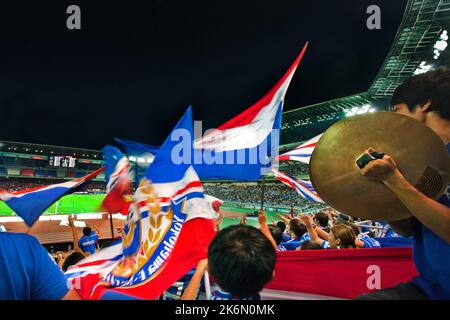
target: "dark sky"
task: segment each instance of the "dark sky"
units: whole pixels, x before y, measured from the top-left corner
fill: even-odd
[[[100,149],[114,137],[122,137],[156,145],[161,143],[189,104],[193,105],[195,120],[204,120],[204,129],[218,126],[256,101],[270,89],[292,63],[306,41],[310,40],[310,46],[292,82],[286,98],[285,110],[365,91],[375,77],[389,50],[403,15],[406,0],[323,0],[319,1],[287,0],[193,1],[177,0],[117,1],[1,1],[0,3],[0,140],[8,140]],[[366,29],[366,9],[371,3],[381,6],[382,29],[374,31]],[[66,28],[66,7],[74,3],[81,7],[81,30],[71,31]]]

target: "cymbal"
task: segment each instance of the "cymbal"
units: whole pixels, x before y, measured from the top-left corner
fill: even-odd
[[[399,169],[406,179],[419,190],[431,198],[437,199],[446,191],[450,176],[450,157],[446,147],[440,138],[433,130],[416,120],[403,115],[391,112],[377,112],[346,118],[334,124],[326,131],[318,142],[313,152],[310,163],[310,175],[312,184],[321,198],[332,207],[341,212],[352,216],[365,219],[394,221],[411,217],[411,213],[395,195],[392,191],[381,182],[371,180],[361,174],[360,170],[355,161],[367,148],[371,147],[377,151],[391,156],[396,162]]]

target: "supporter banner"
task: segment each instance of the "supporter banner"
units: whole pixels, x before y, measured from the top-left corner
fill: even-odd
[[[177,142],[172,140],[170,135],[163,144],[153,163],[147,170],[134,196],[127,218],[122,248],[123,255],[112,271],[101,278],[93,274],[86,278],[81,275],[72,278],[72,283],[78,283],[80,294],[90,299],[154,299],[196,265],[200,259],[206,258],[208,245],[215,233],[214,228],[213,213],[204,198],[203,189],[198,176],[190,164],[172,164],[171,152]],[[190,107],[173,131],[182,129],[192,133],[192,112]],[[81,268],[85,266],[83,261],[76,266]],[[78,272],[75,267],[70,273]],[[101,255],[102,251],[91,256]],[[97,284],[92,279],[97,280]]]
[[[77,191],[79,187],[83,185],[87,181],[94,178],[106,169],[103,167],[81,178],[62,183],[45,186],[14,192],[11,193],[5,190],[0,190],[0,199],[6,203],[14,212],[24,220],[27,225],[31,227],[38,219],[41,214],[56,201],[63,196]]]
[[[377,289],[387,288],[402,282],[410,281],[412,277],[418,275],[412,260],[412,248],[372,248],[370,249],[336,249],[278,252],[277,261],[274,280],[265,287],[269,289],[295,292],[350,299]]]

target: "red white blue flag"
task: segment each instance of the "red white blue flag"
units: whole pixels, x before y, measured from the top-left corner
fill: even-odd
[[[322,135],[323,134],[320,134],[302,144],[294,149],[283,154],[278,157],[279,161],[299,161],[304,163],[309,164],[310,160],[311,157],[315,147],[320,139]]]
[[[154,161],[145,173],[135,194],[127,218],[121,250],[111,251],[108,259],[98,253],[91,256],[89,261],[82,261],[67,273],[75,285],[79,284],[79,292],[83,298],[96,299],[154,299],[159,297],[166,289],[197,265],[199,260],[206,258],[208,245],[215,235],[213,213],[205,200],[200,180],[191,164],[175,163],[172,152],[177,144],[172,138],[172,133],[162,146]],[[192,111],[190,107],[173,132],[181,129],[193,133]],[[192,148],[192,134],[190,142]]]
[[[6,203],[14,212],[24,220],[27,225],[31,227],[39,218],[40,215],[55,202],[63,196],[75,192],[83,184],[87,181],[94,178],[99,174],[104,171],[105,168],[103,167],[83,177],[70,181],[47,186],[43,186],[11,193],[5,190],[0,190],[0,199]]]
[[[272,171],[277,179],[283,183],[294,189],[299,195],[308,200],[314,202],[318,202],[322,203],[324,202],[317,193],[314,188],[311,182],[306,180],[298,180],[292,177],[273,168],[272,167]]]
[[[280,128],[285,95],[296,70],[306,50],[308,44],[305,44],[304,48],[284,75],[278,82],[263,98],[247,109],[208,134],[194,142],[194,166],[201,179],[208,179],[221,178],[237,180],[258,180],[265,172],[269,171],[278,153]]]

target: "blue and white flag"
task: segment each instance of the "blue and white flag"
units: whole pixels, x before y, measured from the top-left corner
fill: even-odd
[[[19,191],[11,193],[5,190],[0,190],[0,200],[4,201],[13,211],[25,221],[27,225],[31,227],[38,219],[43,212],[55,202],[63,196],[74,192],[84,183],[89,180],[94,178],[99,174],[104,171],[105,167],[103,167],[83,177],[71,181]]]

